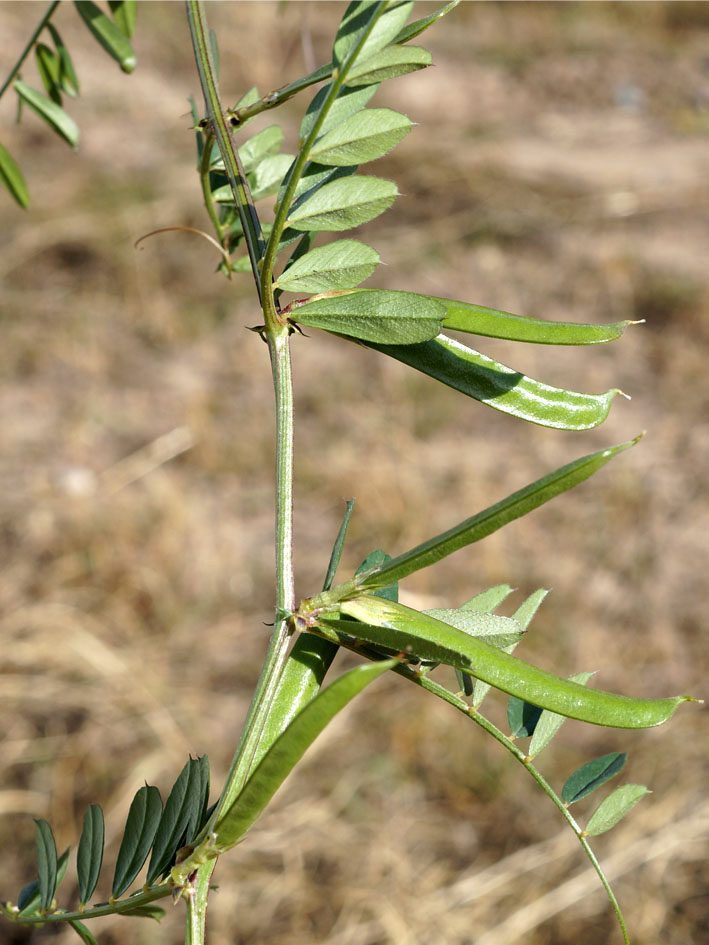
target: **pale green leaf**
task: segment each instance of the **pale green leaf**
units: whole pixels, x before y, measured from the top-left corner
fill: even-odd
[[[254,201],[276,193],[293,160],[293,155],[283,153],[265,157],[257,166],[250,176],[252,198]]]
[[[519,642],[524,632],[520,627],[519,623],[514,619],[468,609],[432,609],[423,611],[423,613],[458,629],[471,636],[479,638],[496,647],[502,649]]]
[[[245,172],[250,173],[262,159],[270,155],[277,154],[283,143],[283,131],[279,126],[273,125],[265,128],[250,138],[238,148],[238,154]]]
[[[513,592],[513,588],[507,584],[500,584],[487,589],[479,593],[462,605],[461,609],[487,613],[491,613]]]
[[[411,130],[412,122],[404,115],[387,108],[361,109],[317,140],[310,152],[312,159],[323,165],[347,166],[364,163],[381,157],[393,148]]]
[[[27,85],[22,80],[15,80],[13,86],[22,100],[30,107],[63,138],[73,147],[77,147],[79,136],[79,130],[75,122],[67,115],[65,111],[41,93]]]
[[[71,97],[76,97],[79,92],[79,83],[74,68],[72,59],[66,46],[54,25],[50,22],[47,27],[51,34],[60,60],[60,71],[59,78],[62,91]]]
[[[85,945],[98,945],[97,940],[89,929],[81,921],[74,919],[72,920],[68,920],[68,924],[75,930],[84,944]]]
[[[277,280],[276,285],[285,291],[323,292],[328,290],[353,288],[373,274],[380,260],[379,254],[372,248],[362,242],[354,240],[339,240],[307,252],[291,264]]]
[[[347,86],[359,86],[377,83],[423,69],[431,65],[432,61],[432,56],[430,52],[422,47],[410,46],[390,46],[363,62],[357,62],[347,76],[346,82]]]
[[[61,66],[58,54],[44,43],[36,43],[35,48],[35,57],[37,69],[46,92],[51,100],[61,107],[62,99],[60,87],[60,76]]]
[[[108,4],[117,25],[128,39],[134,36],[137,18],[137,0],[108,0]]]
[[[323,135],[357,112],[364,108],[378,89],[378,83],[353,89],[343,85],[319,128],[319,134]],[[330,94],[332,82],[320,88],[310,103],[301,124],[300,131],[301,142],[305,140],[318,116],[323,104]]]
[[[290,212],[286,226],[298,230],[331,231],[342,231],[360,225],[371,220],[389,208],[398,194],[396,184],[390,181],[374,177],[364,176],[355,176],[336,180],[324,185],[311,197]]]
[[[628,784],[616,789],[613,793],[604,799],[589,820],[586,828],[583,832],[582,836],[596,836],[605,832],[617,824],[640,799],[651,792],[644,785]]]

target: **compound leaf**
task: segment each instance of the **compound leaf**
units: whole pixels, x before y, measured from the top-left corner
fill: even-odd
[[[380,260],[379,254],[367,244],[354,240],[339,240],[320,247],[313,249],[291,263],[275,284],[285,291],[323,292],[336,289],[346,289],[353,288],[373,274]]]
[[[77,870],[80,901],[82,905],[88,902],[92,895],[97,884],[102,864],[104,847],[104,819],[101,807],[96,804],[91,804],[84,815],[83,827],[77,850]]]
[[[627,757],[626,753],[618,753],[614,752],[595,759],[585,764],[571,775],[564,784],[561,794],[562,799],[567,806],[585,797],[601,786],[621,770],[625,764]]]
[[[34,110],[36,114],[48,124],[73,147],[77,146],[79,138],[79,128],[64,110],[41,93],[19,80],[15,80],[13,86],[22,100]]]
[[[582,836],[596,836],[607,831],[617,824],[640,799],[650,792],[645,786],[634,784],[628,784],[616,789],[613,793],[604,799],[592,815]]]
[[[4,146],[0,145],[0,177],[12,196],[19,205],[26,209],[29,205],[30,199],[28,189],[24,178],[18,166],[10,154]]]
[[[112,898],[119,898],[131,885],[140,871],[151,849],[161,818],[163,808],[160,793],[155,786],[144,785],[136,794],[131,804],[115,867],[112,889]]]
[[[494,409],[538,425],[562,430],[587,430],[599,425],[607,417],[612,401],[620,391],[614,389],[599,395],[586,394],[554,387],[532,379],[442,334],[437,337],[417,345],[369,345],[382,352]]]
[[[112,20],[91,0],[74,0],[74,4],[82,19],[93,36],[112,58],[116,60],[123,72],[130,73],[135,69],[137,59],[134,52],[123,30]]]
[[[441,310],[439,305],[428,297],[406,292],[383,290],[356,290],[349,292],[335,293],[309,301],[302,305],[296,303],[292,312],[292,320],[299,323],[360,339],[374,341],[396,338],[399,344],[411,344],[436,335],[440,326]]]
[[[299,230],[332,231],[344,230],[360,225],[373,219],[390,207],[399,193],[395,182],[369,176],[357,176],[336,180],[325,184],[296,208],[292,208],[285,226]]]
[[[413,124],[408,117],[391,109],[385,108],[361,109],[317,140],[310,153],[312,159],[323,165],[347,166],[364,163],[381,157],[393,148],[410,131]]]
[[[307,749],[332,719],[365,687],[396,664],[396,660],[387,660],[357,667],[341,676],[309,702],[293,719],[285,730],[270,747],[237,797],[218,819],[215,825],[216,849],[221,852],[235,845],[250,829],[290,772],[300,760]]]

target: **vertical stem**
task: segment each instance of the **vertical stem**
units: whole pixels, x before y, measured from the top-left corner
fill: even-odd
[[[284,327],[273,331],[266,331],[271,359],[276,405],[276,620],[268,651],[244,727],[219,804],[213,815],[213,822],[231,804],[243,786],[250,772],[256,751],[286,657],[290,635],[289,622],[282,614],[291,612],[295,607],[292,536],[293,488],[293,400],[289,335],[288,327]]]

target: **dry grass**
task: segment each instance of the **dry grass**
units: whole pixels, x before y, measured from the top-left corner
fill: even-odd
[[[380,98],[422,124],[375,172],[395,178],[406,197],[363,233],[387,261],[375,284],[450,295],[524,313],[588,321],[648,318],[618,346],[569,352],[487,343],[485,351],[550,382],[594,391],[617,385],[630,394],[600,431],[572,436],[522,426],[363,351],[328,338],[296,339],[298,589],[305,596],[320,582],[345,497],[359,498],[345,564],[351,568],[375,545],[399,551],[577,455],[648,428],[647,440],[585,486],[407,584],[410,601],[453,605],[494,582],[510,581],[521,596],[540,586],[552,587],[524,654],[563,673],[593,668],[602,687],[640,694],[705,693],[707,661],[702,622],[707,596],[707,322],[709,237],[706,168],[709,92],[705,61],[709,11],[707,4],[491,4],[465,4],[428,36],[437,68],[387,85]],[[161,224],[203,225],[185,99],[197,87],[180,5],[143,3],[138,37],[139,69],[128,79],[84,35],[69,4],[58,21],[76,54],[83,96],[69,107],[84,131],[80,152],[73,156],[28,118],[11,128],[11,102],[2,102],[3,141],[23,162],[35,201],[28,215],[5,205],[2,244],[3,301],[0,615],[4,768],[0,796],[4,899],[13,895],[32,873],[32,815],[50,819],[60,845],[75,843],[86,803],[102,803],[114,852],[131,795],[145,780],[167,788],[189,753],[209,753],[217,783],[227,764],[263,655],[272,600],[271,396],[264,347],[243,327],[256,322],[248,277],[229,285],[214,273],[214,253],[196,238],[169,234],[132,249],[135,238]],[[244,846],[220,862],[211,912],[212,941],[226,945],[432,945],[595,945],[618,940],[606,901],[549,804],[502,753],[456,715],[391,679],[353,706],[318,743]],[[598,846],[639,943],[708,943],[706,714],[686,706],[665,730],[628,735],[569,724],[542,765],[556,784],[590,755],[628,749],[627,781],[647,783],[655,793]],[[339,4],[212,4],[222,50],[223,87],[232,100],[254,82],[265,92],[304,68],[299,28],[310,29],[316,60],[325,60]],[[178,909],[161,924],[106,920],[97,926],[104,944],[179,942],[181,915]],[[3,3],[0,12],[6,68],[39,13],[29,4]],[[3,944],[47,938],[3,926]],[[296,100],[283,119],[292,135],[305,101]]]

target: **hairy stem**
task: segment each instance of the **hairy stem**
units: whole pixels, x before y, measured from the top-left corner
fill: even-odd
[[[30,38],[15,64],[8,75],[4,83],[0,89],[0,98],[3,95],[14,79],[19,72],[26,58],[31,51],[40,34],[49,21],[59,5],[59,0],[54,0],[50,4]]]

